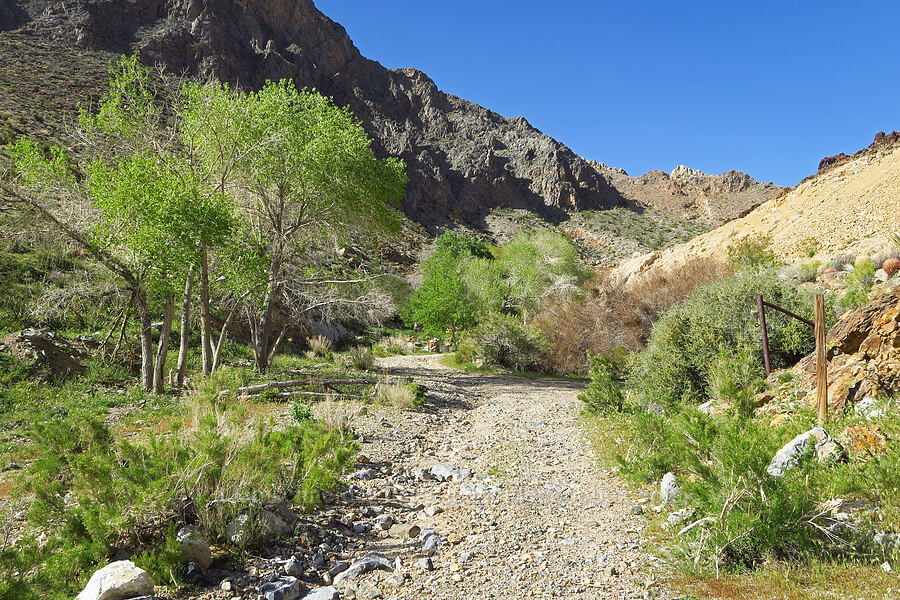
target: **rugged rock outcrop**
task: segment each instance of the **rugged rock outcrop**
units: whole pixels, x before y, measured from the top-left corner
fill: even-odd
[[[844,411],[849,405],[856,413],[869,417],[879,415],[877,411],[900,391],[900,285],[861,307],[843,314],[837,324],[829,331],[826,339],[827,349],[828,407],[831,412]],[[792,375],[786,382],[760,396],[759,402],[765,405],[762,411],[773,416],[792,411],[797,404],[816,405],[816,354],[810,354],[789,371]]]
[[[679,164],[670,174],[656,169],[637,177],[629,176],[624,170],[613,168],[599,162],[589,161],[592,167],[610,182],[623,197],[690,219],[697,219],[705,224],[717,226],[741,216],[760,204],[782,194],[786,188],[769,183],[758,182],[746,173],[732,170],[720,175],[711,175]]]
[[[39,0],[0,0],[0,27],[13,27],[26,20],[21,30],[82,49],[108,53],[139,52],[145,64],[160,63],[172,72],[209,77],[251,88],[260,87],[266,79],[292,78],[299,86],[313,87],[353,110],[375,140],[376,153],[398,155],[407,160],[410,179],[404,209],[412,217],[430,226],[452,217],[476,224],[491,207],[528,208],[551,220],[562,219],[565,210],[603,208],[625,204],[621,195],[603,176],[564,145],[541,133],[521,117],[507,119],[489,110],[443,92],[425,74],[414,69],[391,70],[361,56],[343,28],[318,11],[311,0],[78,0],[62,3]]]

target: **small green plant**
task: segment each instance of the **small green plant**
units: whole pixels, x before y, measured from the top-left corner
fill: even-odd
[[[376,389],[376,398],[380,401],[395,408],[403,410],[409,410],[421,406],[425,401],[427,390],[422,384],[414,383],[401,384],[391,383],[379,384]]]
[[[852,308],[865,304],[868,300],[868,295],[875,283],[875,273],[877,269],[876,265],[868,257],[864,257],[857,260],[853,270],[848,276],[846,280],[847,292],[839,302],[839,304],[843,309]]]
[[[625,399],[619,382],[614,378],[610,368],[610,362],[605,355],[589,355],[591,381],[587,388],[577,397],[583,402],[585,411],[592,414],[600,414],[610,411],[622,411]]]
[[[177,527],[172,523],[167,530],[165,536],[155,547],[144,551],[135,556],[133,560],[137,566],[147,571],[152,581],[157,584],[177,586],[181,584],[182,578],[182,543],[176,538]]]
[[[750,236],[738,241],[727,248],[727,255],[732,268],[736,272],[748,270],[755,271],[771,268],[781,264],[774,253],[769,248],[771,240],[768,236]]]

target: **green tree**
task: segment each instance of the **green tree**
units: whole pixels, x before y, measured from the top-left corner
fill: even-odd
[[[292,319],[291,315],[312,309],[318,302],[293,292],[298,282],[329,287],[337,280],[326,277],[309,277],[309,273],[288,267],[292,256],[307,246],[343,237],[353,232],[369,234],[398,230],[398,220],[392,207],[402,199],[407,178],[403,161],[395,158],[377,159],[371,148],[371,141],[354,115],[314,91],[298,91],[290,81],[268,82],[259,92],[243,93],[225,85],[187,86],[183,92],[184,141],[213,182],[234,197],[254,228],[253,240],[258,244],[257,252],[267,263],[252,287],[261,291],[253,296],[251,327],[257,370],[265,372]],[[276,305],[288,312],[288,318],[275,323]]]
[[[422,323],[426,331],[437,334],[450,330],[455,340],[455,332],[476,324],[477,306],[461,276],[464,263],[469,260],[490,261],[492,256],[487,245],[470,236],[447,231],[438,238],[435,251],[422,265],[424,280],[422,286],[411,295],[403,311],[403,317],[406,321]]]
[[[136,57],[124,57],[111,68],[110,89],[100,100],[97,113],[81,112],[76,138],[87,164],[80,165],[61,148],[52,147],[45,151],[23,137],[10,147],[17,178],[14,185],[2,188],[7,200],[36,212],[54,225],[122,279],[131,292],[141,325],[142,382],[146,390],[162,391],[164,368],[174,312],[174,295],[205,247],[220,244],[229,236],[234,224],[233,209],[225,196],[196,176],[175,134],[179,122],[168,122],[160,105],[161,91],[153,88],[149,72],[139,64]],[[151,299],[161,299],[165,307],[160,341],[154,358],[151,323]]]

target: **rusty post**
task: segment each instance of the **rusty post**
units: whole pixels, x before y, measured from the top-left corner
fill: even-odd
[[[762,295],[757,295],[758,305],[759,321],[761,332],[764,364],[767,378],[772,373],[771,367],[770,354],[768,342],[768,336],[765,315],[765,304]]]
[[[822,294],[815,295],[815,327],[816,349],[816,370],[817,392],[818,418],[819,423],[822,424],[826,421],[827,415],[827,374],[825,340],[825,321],[824,298]]]

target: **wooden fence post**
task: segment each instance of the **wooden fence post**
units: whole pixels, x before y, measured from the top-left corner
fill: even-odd
[[[816,349],[816,376],[817,392],[818,420],[819,424],[824,424],[827,417],[827,374],[825,340],[825,321],[824,298],[822,294],[815,295],[815,327]]]
[[[764,363],[767,378],[772,372],[771,366],[766,319],[765,314],[765,304],[762,295],[758,295],[758,315],[762,338],[762,343]]]

